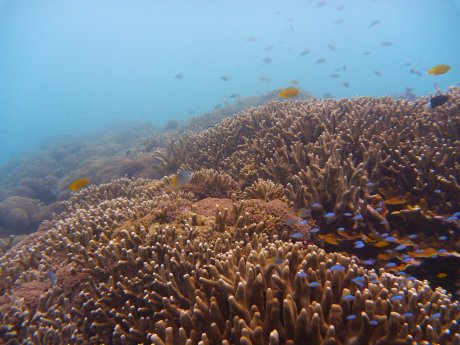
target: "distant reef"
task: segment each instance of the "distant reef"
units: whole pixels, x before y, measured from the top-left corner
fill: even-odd
[[[460,344],[459,268],[460,228],[460,88],[450,88],[447,102],[431,109],[429,97],[406,99],[359,97],[351,99],[319,99],[307,96],[303,100],[269,101],[234,114],[218,109],[197,122],[171,125],[126,146],[119,144],[111,156],[82,160],[85,150],[64,150],[60,157],[71,160],[59,174],[56,162],[50,165],[37,163],[32,176],[19,168],[15,188],[6,188],[0,206],[2,231],[40,229],[18,242],[7,236],[0,243],[0,344],[325,344]],[[64,191],[72,179],[86,175],[94,184],[75,193]],[[177,185],[177,170],[191,171],[193,177],[189,183]],[[37,212],[50,212],[47,221],[32,220]],[[118,140],[114,139],[104,146],[89,146],[103,153]]]

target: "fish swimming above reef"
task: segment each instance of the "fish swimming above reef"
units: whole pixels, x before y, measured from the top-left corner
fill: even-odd
[[[294,87],[290,87],[283,89],[278,95],[279,97],[284,98],[289,98],[297,96],[299,93],[299,89],[298,89]]]
[[[50,270],[49,270],[47,274],[49,279],[50,279],[52,286],[56,285],[57,281],[57,277],[55,273]]]
[[[171,182],[171,187],[173,188],[177,188],[183,186],[187,184],[192,180],[193,174],[192,172],[188,171],[180,171],[174,175]]]
[[[309,54],[311,52],[307,49],[305,50],[304,50],[298,55],[302,56],[305,56]]]
[[[374,20],[374,21],[368,24],[369,27],[370,25],[370,27],[378,25],[380,22],[380,20]]]
[[[439,75],[447,73],[450,69],[451,67],[448,65],[443,64],[432,67],[428,72],[429,74],[434,75]]]
[[[268,64],[272,62],[272,58],[268,57],[264,57],[262,61],[264,64]]]
[[[184,78],[184,74],[180,73],[176,74],[174,77],[175,79],[179,79],[179,80]]]
[[[325,62],[327,60],[325,58],[321,58],[319,59],[314,63],[318,64],[321,64]]]
[[[72,191],[77,191],[85,187],[90,183],[90,179],[86,178],[80,178],[75,180],[67,187]]]
[[[430,107],[433,108],[440,106],[444,104],[449,100],[449,96],[447,95],[439,95],[430,99]]]

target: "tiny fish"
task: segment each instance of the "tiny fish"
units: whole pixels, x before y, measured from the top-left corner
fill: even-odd
[[[310,211],[308,209],[304,208],[301,208],[296,210],[296,215],[303,218],[306,217],[310,216]]]
[[[347,69],[347,65],[343,65],[342,68],[342,69],[344,73]]]
[[[330,50],[335,51],[336,51],[336,50],[335,46],[334,46],[330,44],[327,45]]]
[[[349,88],[350,85],[346,82],[343,82],[343,86],[346,88]]]
[[[250,37],[245,40],[248,42],[254,42],[258,39],[255,37]]]
[[[294,233],[290,235],[290,238],[297,239],[302,239],[304,236],[305,235],[299,232],[295,233]]]
[[[314,63],[318,64],[321,64],[325,62],[327,60],[325,58],[321,58],[319,59]]]
[[[343,22],[343,18],[340,18],[336,20],[335,19],[334,24],[338,24]]]
[[[87,178],[80,178],[75,180],[67,187],[72,191],[77,191],[87,186],[90,182],[91,181]]]
[[[350,314],[352,315],[347,316],[346,320],[351,321],[356,319],[356,315]]]
[[[49,270],[47,274],[49,279],[50,279],[52,286],[55,286],[57,282],[57,277],[55,273],[50,270]]]
[[[272,62],[272,58],[268,57],[264,57],[262,61],[264,64],[270,64]]]
[[[329,77],[332,78],[338,78],[341,76],[337,74],[330,74]]]
[[[285,225],[290,225],[288,226],[294,225],[298,223],[298,219],[294,217],[293,217],[291,218],[290,218],[285,221],[284,222]]]
[[[319,8],[323,6],[327,3],[326,1],[322,1],[318,3],[317,8]]]
[[[443,279],[447,277],[449,275],[445,274],[447,273],[441,272],[437,274],[436,277],[436,278],[441,279]]]
[[[232,94],[228,97],[233,98],[234,98],[238,96],[237,94]]]
[[[261,82],[264,82],[271,83],[271,79],[267,77],[263,76],[259,78],[260,83]]]
[[[301,278],[308,277],[308,274],[302,271],[299,271],[296,275]]]
[[[289,98],[297,96],[300,93],[298,89],[294,87],[290,87],[282,90],[278,95],[279,97],[284,98]]]
[[[378,70],[374,70],[373,72],[375,75],[380,77],[381,75],[382,77],[382,73],[379,71]]]
[[[267,46],[265,49],[265,51],[270,51],[274,48],[271,46]]]
[[[230,78],[226,76],[221,76],[220,79],[224,81],[229,81]]]
[[[342,296],[342,300],[347,301],[352,301],[356,298],[351,294],[347,294],[347,295]]]
[[[366,55],[367,56],[371,54],[369,51],[366,51],[362,53],[362,55]]]
[[[430,107],[433,108],[440,106],[444,104],[449,100],[449,96],[447,95],[439,95],[430,99]]]
[[[380,20],[375,20],[371,22],[371,24],[370,22],[368,26],[370,27],[378,25],[380,22]]]
[[[337,10],[340,11],[344,9],[345,7],[345,5],[339,5],[341,6],[337,7]]]
[[[311,229],[310,232],[311,233],[317,233],[321,230],[317,227],[315,227]]]
[[[393,42],[387,41],[385,42],[381,42],[380,45],[386,47],[393,46]]]
[[[299,55],[301,56],[305,56],[309,54],[311,52],[307,49],[305,50],[302,51],[302,53],[301,51]]]
[[[308,285],[309,287],[314,288],[319,287],[321,284],[317,282],[310,282]]]
[[[351,219],[356,220],[362,220],[363,218],[364,217],[360,214],[357,214]]]
[[[390,301],[400,301],[404,298],[400,295],[394,295],[396,296],[392,296],[390,299]]]
[[[176,79],[183,79],[184,78],[184,74],[180,73],[177,74],[173,77]]]
[[[443,64],[432,67],[428,72],[429,74],[434,75],[439,75],[447,73],[450,69],[451,67],[448,65]]]
[[[333,271],[344,271],[345,269],[345,267],[341,265],[335,265],[331,267],[330,270]]]
[[[324,217],[324,218],[328,219],[332,219],[336,217],[334,216],[336,216],[334,212],[329,212],[325,214]]]
[[[175,188],[183,186],[187,184],[191,181],[193,176],[192,172],[188,171],[180,171],[174,175],[172,179],[171,186],[173,188]]]
[[[370,322],[369,320],[369,325],[373,326],[377,326],[378,325],[378,321],[376,320],[371,320]]]

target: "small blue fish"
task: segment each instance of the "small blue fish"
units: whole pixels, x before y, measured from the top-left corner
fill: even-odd
[[[364,248],[365,246],[365,244],[361,242],[362,243],[355,243],[354,248],[359,249]]]
[[[395,295],[394,297],[393,295],[390,299],[390,301],[400,301],[404,298],[403,297],[399,295]]]
[[[310,207],[315,208],[322,208],[322,205],[320,203],[316,202],[310,205],[312,206]]]
[[[315,227],[311,229],[310,232],[311,233],[317,233],[321,230],[317,227]]]
[[[319,287],[321,284],[317,282],[310,282],[308,285],[309,287],[314,288]]]
[[[436,313],[432,315],[431,315],[430,319],[433,319],[431,320],[436,319],[437,319],[441,317],[441,314],[440,313]]]
[[[386,220],[383,220],[379,223],[382,225],[387,225],[390,223]]]
[[[439,194],[443,192],[439,189],[436,189],[435,191],[434,189],[434,193]]]
[[[365,260],[364,259],[363,264],[367,265],[371,265],[375,264],[376,261],[372,259],[366,259],[368,260]]]
[[[409,312],[407,312],[402,315],[406,318],[409,318],[413,316],[413,313]]]
[[[403,244],[398,245],[395,249],[395,250],[400,251],[407,249],[405,248],[407,247]]]
[[[447,253],[447,250],[445,249],[440,249],[436,252],[439,254],[442,254]]]
[[[364,217],[360,214],[357,214],[351,219],[356,220],[362,220],[363,218]]]
[[[346,268],[344,266],[340,265],[335,265],[331,267],[330,270],[333,271],[344,271]]]
[[[378,325],[378,321],[376,320],[372,320],[368,323],[373,326],[377,326]]]
[[[342,296],[342,300],[347,301],[352,301],[356,298],[351,294],[347,294],[347,295]]]
[[[292,234],[291,233],[290,238],[297,239],[302,239],[304,236],[305,235],[299,232],[297,232]]]
[[[455,212],[457,213],[452,214],[453,217],[460,217],[460,212]]]
[[[387,268],[392,268],[396,266],[396,263],[391,262],[389,263],[388,263],[384,266]]]
[[[296,276],[301,278],[308,277],[308,274],[302,271],[301,271],[296,274]]]
[[[447,221],[454,221],[458,219],[457,216],[451,216],[447,218]]]
[[[389,237],[385,237],[385,241],[390,242],[394,242],[396,240],[395,237],[391,236],[387,236]]]
[[[334,212],[329,212],[325,214],[324,217],[324,218],[328,219],[332,219],[336,217],[334,216],[336,216]]]
[[[308,224],[308,220],[303,220],[298,223],[303,226],[304,226]]]
[[[337,231],[343,231],[347,230],[343,227],[339,227],[338,229],[337,227]]]
[[[363,282],[364,282],[364,278],[363,276],[359,276],[357,277],[356,277],[352,279],[351,279],[354,283]]]
[[[418,238],[418,235],[416,234],[412,234],[407,237],[410,239],[414,239]]]
[[[448,239],[447,236],[442,236],[438,237],[439,240],[444,241]]]
[[[351,320],[355,320],[356,319],[356,315],[350,314],[352,315],[347,316],[346,320],[351,321]]]
[[[55,273],[50,270],[49,270],[47,275],[51,282],[52,286],[55,286],[57,282],[57,277]]]
[[[344,216],[348,217],[352,217],[352,213],[348,212],[347,212],[343,214],[345,215]]]

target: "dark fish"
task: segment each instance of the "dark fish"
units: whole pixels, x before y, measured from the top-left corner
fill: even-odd
[[[369,23],[368,27],[369,25],[370,27],[378,25],[380,22],[380,20],[374,20],[373,22]]]
[[[440,106],[444,104],[449,100],[449,96],[447,95],[439,95],[430,99],[430,107],[433,108]]]
[[[337,74],[330,74],[329,77],[332,78],[338,78],[341,77]]]
[[[226,76],[221,76],[221,78],[220,76],[221,80],[225,81],[229,81],[230,78]]]
[[[263,61],[264,64],[270,64],[272,62],[272,58],[268,57],[264,57],[262,61]]]
[[[327,3],[326,1],[322,1],[318,3],[317,8],[319,8],[323,6]]]
[[[188,113],[190,114],[194,114],[195,113],[195,109],[189,109]]]
[[[263,76],[259,78],[259,81],[264,82],[271,83],[271,79],[270,79],[267,77]]]
[[[274,14],[275,16],[279,16],[281,13],[281,11],[275,11]]]
[[[177,74],[173,77],[176,79],[183,79],[184,78],[184,74],[180,73]]]
[[[292,17],[290,17],[285,21],[289,23],[293,21],[295,19]]]
[[[338,24],[343,22],[343,18],[340,18],[336,20],[335,19],[334,24]]]
[[[305,56],[309,54],[311,52],[307,49],[305,50],[304,50],[298,55],[302,56]]]
[[[341,6],[337,7],[338,12],[339,11],[344,9],[345,7],[345,5],[339,5]]]
[[[232,94],[228,97],[233,98],[234,98],[238,96],[237,94]]]
[[[334,96],[332,94],[328,93],[324,93],[323,96],[323,98],[334,98]]]
[[[381,42],[380,44],[381,46],[388,47],[393,45],[393,42],[387,41],[385,42]]]
[[[220,104],[216,104],[214,108],[217,109],[219,109],[223,106]]]
[[[258,39],[255,37],[250,37],[245,40],[248,42],[254,42]]]
[[[346,88],[349,88],[350,85],[346,82],[343,82],[343,86]]]
[[[345,72],[347,69],[347,65],[343,65],[342,68],[343,71]]]
[[[263,50],[268,51],[269,51],[273,49],[273,47],[272,46],[268,46]]]
[[[410,62],[406,62],[404,65],[404,66],[408,67],[412,64]]]
[[[327,45],[330,50],[335,51],[336,50],[335,46],[334,46],[330,44]]]
[[[48,277],[50,280],[53,287],[55,285],[57,281],[57,277],[55,273],[50,270],[48,272]]]
[[[374,70],[373,73],[378,76],[380,76],[378,77],[382,76],[382,73],[380,71]]]
[[[324,58],[320,58],[322,59],[318,59],[315,63],[317,64],[321,64],[325,62],[327,60]]]
[[[361,54],[365,55],[370,55],[370,52],[368,51],[366,51]]]

